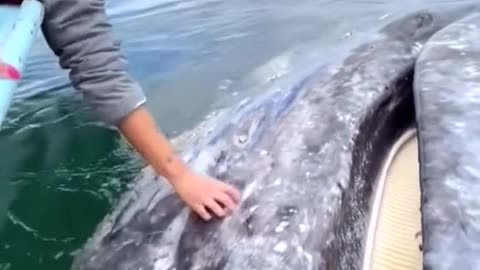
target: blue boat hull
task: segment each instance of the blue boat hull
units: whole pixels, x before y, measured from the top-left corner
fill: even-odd
[[[0,5],[0,63],[7,65],[10,69],[15,71],[21,77],[25,67],[25,63],[34,41],[39,31],[43,18],[44,13],[42,4],[34,0],[24,0],[21,6]],[[2,77],[0,80],[0,126],[3,121],[8,111],[14,93],[18,86],[19,80],[15,78]]]

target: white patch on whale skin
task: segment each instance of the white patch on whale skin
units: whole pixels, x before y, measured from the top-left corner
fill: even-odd
[[[242,193],[242,201],[244,201],[252,195],[256,186],[259,184],[255,182],[257,181],[252,181],[252,182],[248,184],[245,188]]]
[[[198,154],[196,160],[195,158],[191,164],[191,167],[196,171],[200,173],[206,173],[209,167],[214,165],[215,163],[215,156],[217,156],[216,152],[219,152],[219,146],[216,147],[209,147],[205,149],[204,149]]]
[[[455,44],[451,44],[449,47],[449,48],[459,50],[465,50],[466,48],[467,47],[463,44],[459,43],[453,43]]]
[[[412,46],[411,50],[413,54],[419,54],[423,48],[423,44],[419,42],[414,42],[416,43]]]
[[[299,227],[299,231],[303,233],[308,231],[309,227],[309,226],[304,224],[300,224]]]
[[[177,247],[183,230],[187,221],[188,215],[191,211],[185,207],[180,214],[173,220],[166,230],[159,242],[163,244],[159,245],[152,244],[150,257],[156,258],[154,264],[154,270],[164,270],[171,269],[172,264],[175,260],[176,253],[177,249],[174,247]]]
[[[283,242],[279,242],[276,246],[275,244],[274,251],[279,253],[283,253],[287,250],[288,246],[285,242],[281,241]]]
[[[290,223],[286,221],[282,221],[275,229],[275,230],[277,233],[280,232],[284,231],[285,229],[289,224]]]

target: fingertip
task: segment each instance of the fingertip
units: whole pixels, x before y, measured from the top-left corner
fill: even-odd
[[[212,219],[212,216],[210,214],[206,213],[204,214],[203,214],[202,218],[206,221],[208,221]]]
[[[240,198],[240,193],[237,188],[234,187],[230,185],[225,185],[225,187],[224,191],[228,193],[228,195],[236,200],[239,200]]]
[[[241,198],[241,195],[237,188],[232,187],[228,187],[230,188],[227,190],[232,198],[238,203],[239,202]]]
[[[226,193],[218,193],[216,197],[216,200],[223,205],[225,210],[227,213],[233,211],[235,207],[235,203],[233,199]]]
[[[210,214],[206,210],[203,206],[196,206],[194,210],[203,220],[208,221],[212,218]]]
[[[207,207],[212,211],[218,216],[220,217],[224,217],[226,213],[225,212],[224,208],[217,202],[213,199],[208,203]]]

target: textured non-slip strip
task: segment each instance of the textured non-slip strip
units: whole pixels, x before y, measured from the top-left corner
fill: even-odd
[[[422,269],[422,254],[420,250],[421,240],[421,233],[420,191],[417,140],[415,131],[411,130],[404,134],[396,143],[390,152],[380,175],[372,207],[372,213],[367,237],[367,241],[363,266],[363,270],[409,270]]]

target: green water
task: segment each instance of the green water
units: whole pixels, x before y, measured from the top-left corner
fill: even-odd
[[[0,269],[67,269],[72,259],[72,254],[92,233],[96,224],[107,212],[138,171],[140,163],[136,157],[123,150],[116,132],[101,126],[92,121],[93,117],[77,102],[71,98],[66,99],[38,96],[22,102],[22,106],[16,105],[8,117],[12,120],[0,133],[0,151],[2,155],[0,162],[1,173],[0,190]]]

